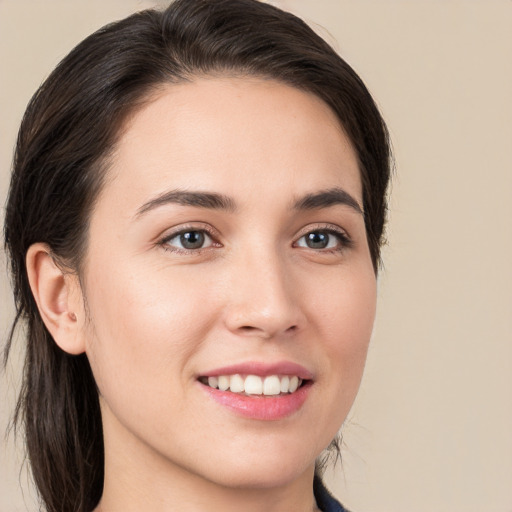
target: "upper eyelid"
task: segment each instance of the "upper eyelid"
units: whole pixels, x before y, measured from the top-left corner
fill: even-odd
[[[203,232],[213,241],[215,241],[213,237],[209,232],[204,229],[186,229],[184,230],[169,234],[170,235],[164,237],[163,240],[165,242],[172,240],[184,234],[194,232]]]
[[[347,230],[335,224],[327,223],[320,223],[306,226],[299,231],[296,237],[298,239],[307,234],[316,231],[326,231],[338,234],[347,238],[352,239]]]
[[[217,241],[218,237],[218,232],[212,227],[208,225],[203,223],[199,223],[199,225],[195,225],[191,223],[192,224],[182,224],[177,226],[173,228],[169,228],[162,232],[163,233],[156,238],[161,242],[165,242],[179,235],[187,232],[198,231],[202,231],[208,234],[213,240]]]

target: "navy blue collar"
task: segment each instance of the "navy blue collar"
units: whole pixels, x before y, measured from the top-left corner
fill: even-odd
[[[330,493],[325,487],[320,477],[315,475],[314,480],[313,486],[315,499],[318,507],[323,512],[348,512]]]

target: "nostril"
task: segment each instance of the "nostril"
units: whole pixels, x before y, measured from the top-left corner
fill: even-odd
[[[239,326],[239,332],[250,334],[255,333],[264,333],[265,329],[249,325]],[[283,332],[288,333],[292,333],[296,331],[297,331],[298,327],[297,325],[292,325],[283,331]],[[272,333],[267,333],[269,337],[270,335],[271,337]]]

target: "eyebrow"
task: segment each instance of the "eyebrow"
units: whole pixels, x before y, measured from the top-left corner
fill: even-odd
[[[325,208],[336,205],[344,205],[348,206],[363,216],[363,210],[362,208],[354,197],[344,190],[340,188],[332,188],[315,193],[308,194],[296,201],[294,205],[294,209],[299,210],[313,210]]]
[[[145,203],[137,210],[136,217],[139,217],[151,210],[167,204],[175,204],[198,207],[207,209],[224,210],[232,212],[236,210],[235,202],[229,197],[225,195],[216,193],[196,191],[194,192],[179,190],[171,190],[160,195],[152,199]]]
[[[136,212],[136,217],[139,217],[148,212],[161,206],[168,204],[176,204],[201,208],[228,211],[233,213],[237,209],[235,201],[230,197],[219,193],[198,191],[172,190],[159,195],[143,204]],[[325,208],[336,205],[344,205],[348,206],[358,213],[363,215],[363,210],[357,201],[347,192],[339,187],[329,189],[305,195],[296,201],[293,205],[293,209],[298,210],[313,210]]]

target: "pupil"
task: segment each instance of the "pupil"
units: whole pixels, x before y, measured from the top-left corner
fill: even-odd
[[[328,244],[328,234],[320,232],[315,232],[307,234],[307,243],[308,247],[313,248],[325,248]]]
[[[200,232],[196,231],[184,233],[180,236],[180,240],[183,247],[187,249],[194,249],[202,247],[204,243],[204,234]]]

